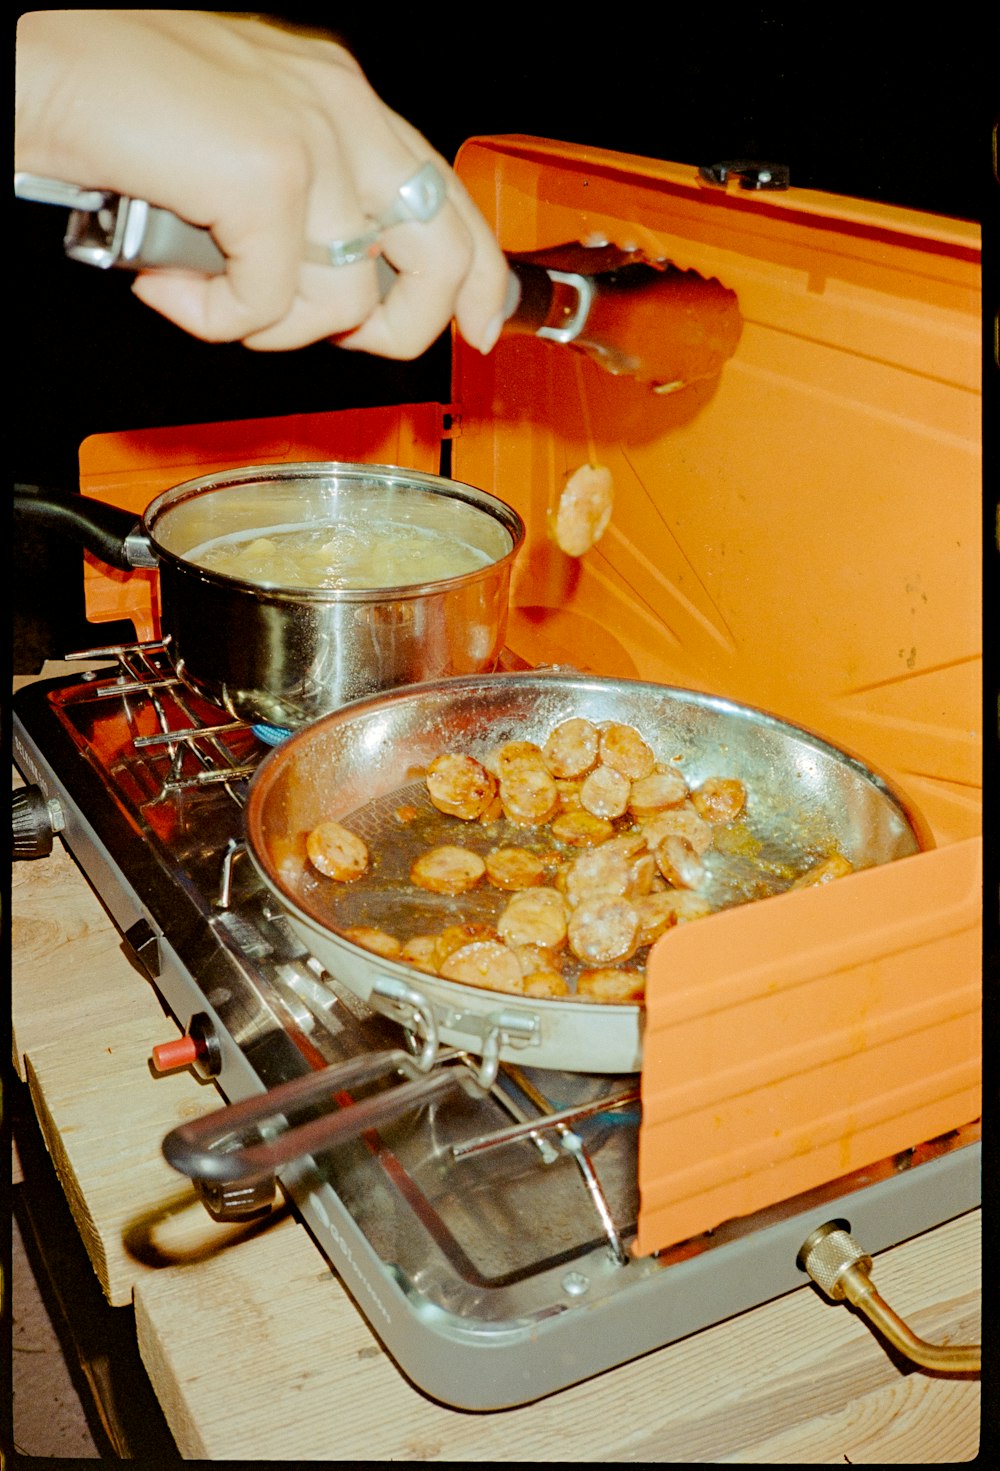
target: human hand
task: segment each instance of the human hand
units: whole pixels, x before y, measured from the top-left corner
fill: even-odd
[[[508,307],[509,272],[495,238],[457,177],[419,132],[379,100],[350,54],[333,41],[244,17],[194,11],[28,11],[18,25],[16,169],[144,199],[210,231],[228,260],[226,273],[210,279],[175,271],[143,272],[133,286],[140,299],[189,332],[210,341],[239,340],[259,351],[294,348],[332,336],[343,346],[394,358],[413,358],[425,350],[454,317],[464,338],[485,353],[495,342]],[[373,258],[342,265],[315,263],[315,245],[363,238],[396,201],[398,189],[430,161],[447,187],[443,205],[428,222],[406,219],[379,232],[379,246],[398,275],[383,301]]]

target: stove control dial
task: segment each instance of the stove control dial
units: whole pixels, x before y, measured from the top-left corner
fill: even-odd
[[[12,796],[13,860],[48,856],[52,852],[54,834],[63,830],[64,822],[61,806],[56,798],[47,798],[39,785],[28,785],[13,791]]]
[[[258,1218],[270,1212],[275,1192],[275,1176],[268,1174],[256,1179],[229,1184],[199,1180],[194,1182],[198,1196],[213,1219],[220,1222],[243,1221]]]

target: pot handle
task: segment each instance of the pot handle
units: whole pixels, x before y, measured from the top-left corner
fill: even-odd
[[[17,483],[14,488],[14,514],[48,530],[70,537],[108,565],[123,571],[155,567],[158,563],[140,518],[132,511],[61,489]]]
[[[231,1185],[260,1179],[299,1158],[334,1147],[382,1125],[458,1085],[465,1070],[452,1066],[423,1074],[411,1056],[402,1049],[372,1054],[294,1079],[175,1128],[163,1139],[162,1153],[173,1168],[197,1182]],[[336,1097],[348,1089],[398,1071],[408,1073],[411,1079],[357,1102]],[[288,1116],[331,1100],[341,1103],[335,1110],[293,1125]]]

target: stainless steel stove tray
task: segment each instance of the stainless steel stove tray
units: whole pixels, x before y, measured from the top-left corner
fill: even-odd
[[[495,1409],[536,1399],[804,1284],[795,1256],[809,1232],[831,1218],[845,1219],[875,1252],[972,1208],[979,1200],[979,1145],[960,1136],[677,1247],[660,1257],[619,1260],[602,1228],[573,1155],[556,1136],[547,1156],[530,1140],[455,1160],[452,1147],[510,1123],[510,1107],[458,1093],[368,1139],[288,1167],[279,1176],[303,1221],[397,1364],[427,1394],[464,1409]],[[261,893],[248,864],[231,861],[241,832],[243,774],[168,789],[183,745],[156,739],[149,694],[123,695],[113,673],[92,680],[72,678],[33,684],[14,697],[12,749],[21,773],[61,807],[64,838],[182,1027],[195,1012],[206,1015],[220,1039],[219,1088],[233,1102],[361,1050],[398,1043],[399,1030],[339,989],[308,957]],[[573,1132],[585,1139],[625,1248],[634,1227],[636,1120],[599,1117]],[[254,764],[263,749],[246,728],[198,739],[201,746],[222,742],[232,774]],[[556,1107],[598,1081],[539,1072],[531,1075]],[[168,707],[175,697],[166,686],[154,697]],[[197,708],[202,724],[212,725],[212,710]]]

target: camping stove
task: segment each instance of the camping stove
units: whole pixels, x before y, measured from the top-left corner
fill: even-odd
[[[648,1257],[635,1254],[641,1126],[638,1078],[589,1077],[502,1065],[489,1088],[470,1082],[356,1138],[282,1167],[277,1182],[401,1370],[427,1394],[463,1409],[491,1409],[528,1402],[805,1284],[796,1254],[810,1233],[833,1220],[846,1226],[876,1252],[973,1208],[979,1203],[979,1126],[969,1127]],[[421,1040],[395,1017],[378,1014],[352,995],[304,950],[243,856],[243,805],[250,777],[281,732],[232,721],[178,683],[162,642],[94,649],[70,657],[111,666],[28,686],[14,699],[13,756],[29,787],[16,795],[15,854],[37,856],[59,831],[186,1036],[156,1051],[159,1066],[190,1065],[213,1078],[230,1104],[387,1047],[419,1049]],[[214,1215],[228,1219],[269,1209],[270,1180],[252,1188],[202,1185],[204,1201]]]

